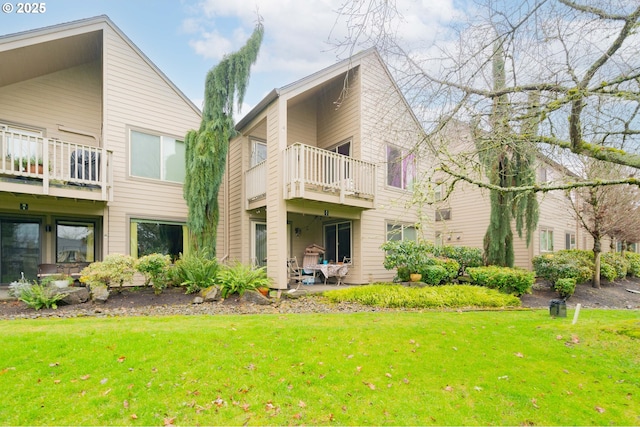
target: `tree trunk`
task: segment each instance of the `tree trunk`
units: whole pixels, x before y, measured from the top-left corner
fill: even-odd
[[[599,235],[598,237],[594,237],[594,245],[593,249],[594,255],[594,268],[592,286],[596,288],[600,289],[601,285],[600,275],[601,253],[601,243]]]

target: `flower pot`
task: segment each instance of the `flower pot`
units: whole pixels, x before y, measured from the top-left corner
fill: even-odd
[[[412,273],[411,272],[410,277],[411,282],[417,282],[421,280],[422,276],[421,274],[417,273]]]
[[[35,165],[33,164],[29,166],[29,172],[33,174],[43,174],[43,165]]]
[[[262,287],[257,289],[263,296],[268,297],[269,293],[269,289],[265,287]]]

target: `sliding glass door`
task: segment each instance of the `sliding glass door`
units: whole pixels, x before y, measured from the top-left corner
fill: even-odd
[[[0,283],[6,284],[20,279],[22,272],[28,280],[35,280],[38,272],[38,265],[40,262],[40,249],[41,245],[40,228],[40,222],[31,220],[22,220],[0,219]]]

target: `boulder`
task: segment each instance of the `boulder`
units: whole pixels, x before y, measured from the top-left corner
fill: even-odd
[[[99,303],[106,303],[108,299],[109,295],[109,291],[107,287],[105,286],[96,286],[92,288],[91,289],[91,298],[94,302]]]
[[[209,302],[218,301],[221,299],[220,292],[219,288],[216,286],[211,286],[209,287],[201,290],[200,293],[200,297],[202,297],[204,302]]]
[[[249,290],[245,292],[238,300],[242,303],[246,303],[260,305],[268,305],[272,303],[268,298],[264,296],[258,291]]]
[[[202,297],[198,296],[196,296],[193,300],[192,304],[201,304],[205,301],[204,300]]]
[[[72,305],[84,303],[88,301],[90,297],[90,294],[88,289],[84,287],[68,287],[64,288],[60,288],[56,289],[56,294],[65,294],[67,295],[60,301],[67,305]]]

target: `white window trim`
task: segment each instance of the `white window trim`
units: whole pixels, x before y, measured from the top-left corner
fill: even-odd
[[[554,252],[554,232],[553,228],[543,227],[542,226],[539,230],[539,248],[541,253],[550,253]],[[542,233],[547,233],[547,243],[551,243],[551,249],[547,248],[549,247],[543,249],[542,244]],[[549,237],[548,233],[552,234],[550,235],[551,239],[549,241]]]

